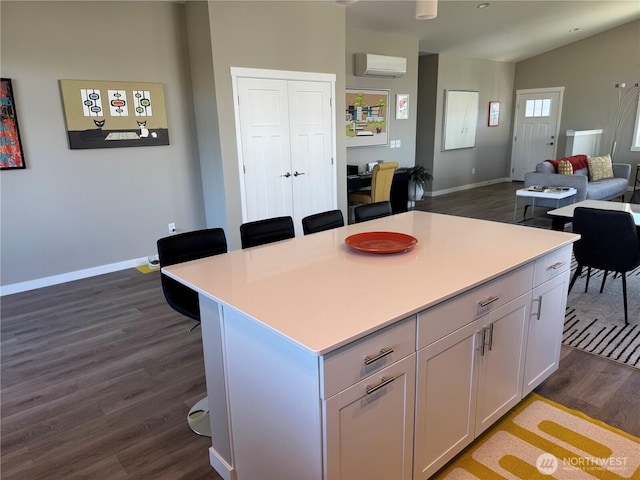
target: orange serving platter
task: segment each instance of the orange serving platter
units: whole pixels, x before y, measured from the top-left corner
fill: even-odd
[[[410,235],[394,232],[365,232],[352,235],[346,238],[345,242],[348,247],[361,252],[377,254],[389,254],[402,252],[410,250],[417,244],[417,239]]]

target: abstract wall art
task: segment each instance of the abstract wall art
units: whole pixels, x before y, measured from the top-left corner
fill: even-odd
[[[0,82],[1,129],[0,132],[0,169],[4,170],[15,169],[25,169],[25,164],[18,126],[18,122],[12,88],[12,84],[10,79],[2,78]]]

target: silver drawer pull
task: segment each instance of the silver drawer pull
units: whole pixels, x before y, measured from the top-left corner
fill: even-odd
[[[480,355],[484,357],[485,351],[486,330],[486,326],[480,331],[476,332],[476,333],[481,335],[480,344],[480,346],[475,348],[479,350],[480,350]]]
[[[369,355],[365,357],[364,361],[365,365],[368,365],[394,352],[393,348],[382,348],[378,354],[374,356]]]
[[[369,394],[373,393],[378,390],[382,388],[395,380],[397,377],[394,376],[390,377],[385,377],[383,376],[380,383],[376,385],[372,386],[371,385],[367,385],[366,389],[366,393]]]
[[[479,302],[479,304],[481,307],[485,307],[493,303],[498,300],[499,300],[499,297],[488,297],[488,298],[484,300]]]
[[[565,262],[558,262],[548,267],[548,269],[551,269],[556,270],[560,268],[565,265]]]

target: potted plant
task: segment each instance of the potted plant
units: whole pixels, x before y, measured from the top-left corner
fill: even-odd
[[[425,187],[427,182],[433,180],[432,174],[428,172],[424,166],[420,165],[416,165],[405,169],[409,174],[408,199],[412,208],[416,200],[420,200],[423,196]]]

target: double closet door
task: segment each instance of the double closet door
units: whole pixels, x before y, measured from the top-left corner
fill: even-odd
[[[236,117],[239,135],[239,154],[242,198],[243,222],[251,221],[280,216],[292,216],[297,234],[301,233],[301,219],[308,215],[336,208],[336,175],[334,157],[334,111],[332,103],[333,85],[330,81],[293,80],[272,78],[255,78],[239,76],[235,79],[237,92]]]

